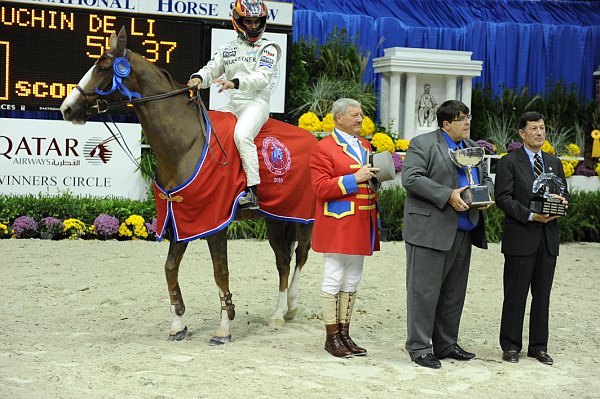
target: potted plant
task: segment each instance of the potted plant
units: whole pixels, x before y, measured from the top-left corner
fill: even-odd
[[[36,221],[32,218],[28,216],[21,216],[16,218],[13,224],[12,228],[14,231],[16,238],[33,238],[37,236],[38,232],[38,225]]]
[[[100,214],[94,221],[93,225],[95,234],[97,235],[99,239],[103,240],[115,238],[119,230],[120,225],[119,221],[116,217],[106,214]]]
[[[41,239],[54,239],[58,237],[63,233],[64,225],[62,221],[56,218],[52,217],[46,217],[42,219],[38,225]]]

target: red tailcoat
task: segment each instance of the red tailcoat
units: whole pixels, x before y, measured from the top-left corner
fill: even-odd
[[[312,247],[315,252],[348,254],[357,255],[372,255],[374,250],[379,250],[379,228],[377,202],[377,193],[371,190],[367,182],[357,184],[353,175],[363,164],[345,140],[335,130],[331,134],[316,144],[312,151],[310,160],[312,185],[317,200],[312,240]],[[362,159],[367,159],[365,155],[371,151],[371,145],[367,140],[359,138],[363,154]]]

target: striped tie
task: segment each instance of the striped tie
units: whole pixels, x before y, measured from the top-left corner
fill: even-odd
[[[543,167],[540,156],[539,154],[535,154],[534,159],[534,164],[533,168],[534,170],[534,174],[536,178],[539,177],[540,174],[543,173]]]

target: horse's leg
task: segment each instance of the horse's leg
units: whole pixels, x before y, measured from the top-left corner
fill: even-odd
[[[211,339],[209,343],[215,345],[219,345],[227,343],[231,341],[230,323],[235,318],[235,306],[231,299],[231,294],[229,290],[229,277],[227,253],[227,243],[226,228],[206,238],[209,248],[213,265],[214,278],[218,288],[221,306],[221,318],[219,326],[215,334]]]
[[[187,243],[175,243],[174,236],[169,228],[169,250],[165,265],[165,271],[170,301],[171,314],[173,315],[173,318],[168,339],[172,341],[176,340],[179,341],[185,338],[187,332],[187,328],[183,322],[182,317],[185,312],[185,307],[178,281],[178,273],[180,264],[187,247]]]
[[[269,243],[275,254],[276,260],[276,265],[279,276],[279,286],[277,303],[275,311],[270,320],[270,326],[276,328],[284,327],[285,321],[285,316],[288,312],[288,286],[290,271],[290,266],[295,234],[293,223],[280,221],[266,217],[265,221]]]
[[[284,317],[287,320],[294,318],[298,310],[297,301],[298,291],[299,293],[300,277],[301,271],[308,258],[308,254],[310,249],[313,225],[312,223],[308,224],[295,223],[297,246],[295,251],[296,259],[296,263],[291,282],[289,285],[287,299],[288,310]]]

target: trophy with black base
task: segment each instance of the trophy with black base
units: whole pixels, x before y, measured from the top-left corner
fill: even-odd
[[[562,199],[555,197],[557,196],[564,197],[566,184],[563,179],[553,173],[541,173],[534,182],[532,188],[533,196],[529,203],[529,208],[531,212],[547,215],[556,215],[561,216],[566,215],[567,206],[563,204]]]
[[[468,147],[468,148],[453,150],[449,149],[449,154],[450,158],[455,165],[460,168],[465,169],[465,173],[469,186],[469,188],[461,192],[461,197],[464,202],[468,204],[470,208],[478,208],[487,206],[494,203],[492,200],[487,186],[476,184],[473,177],[472,169],[482,162],[485,154],[483,147]]]

